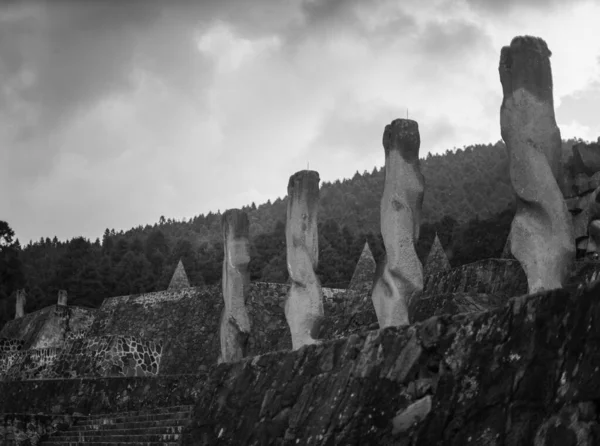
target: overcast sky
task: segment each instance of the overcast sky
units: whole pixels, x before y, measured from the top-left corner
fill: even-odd
[[[543,37],[551,48],[556,116],[563,136],[595,140],[600,134],[600,6],[598,1],[498,0],[333,0],[63,1],[3,1],[0,5],[0,220],[7,220],[22,244],[44,237],[101,237],[105,228],[125,229],[156,222],[161,215],[179,219],[285,196],[288,176],[307,167],[319,171],[322,182],[345,178],[383,164],[382,132],[387,123],[406,114],[419,122],[422,156],[472,144],[498,141],[501,88],[497,69],[500,49],[516,35],[529,34]]]

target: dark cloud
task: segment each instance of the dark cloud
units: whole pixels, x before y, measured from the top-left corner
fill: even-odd
[[[472,9],[480,12],[489,13],[494,15],[505,14],[525,8],[530,9],[534,9],[547,11],[551,10],[560,5],[571,6],[576,2],[580,2],[585,0],[501,0],[466,0]]]
[[[350,97],[338,99],[331,112],[322,119],[317,135],[310,144],[310,148],[316,152],[324,151],[331,152],[336,151],[346,153],[352,157],[368,155],[375,150],[381,149],[383,131],[386,124],[405,113],[406,107],[375,106],[367,104],[362,104]]]
[[[418,37],[416,40],[418,52],[432,57],[439,61],[441,59],[455,58],[458,55],[469,56],[472,52],[477,50],[484,45],[491,45],[491,40],[483,28],[473,23],[457,20],[452,20],[448,21],[430,21],[421,29]]]
[[[142,69],[162,78],[172,87],[187,96],[199,92],[197,87],[208,87],[212,73],[211,62],[202,58],[196,47],[197,34],[216,20],[225,20],[245,33],[257,35],[286,25],[279,18],[286,16],[284,8],[275,5],[285,2],[254,1],[251,8],[245,7],[246,3],[240,0],[226,1],[211,0],[207,1],[177,0],[169,2],[158,0],[132,0],[118,1],[106,0],[74,1],[59,0],[51,2],[6,3],[0,7],[0,15],[3,19],[0,29],[0,66],[3,77],[16,79],[27,70],[35,76],[35,82],[31,85],[10,90],[10,98],[0,94],[0,106],[9,117],[8,103],[24,102],[38,112],[38,120],[29,128],[23,125],[22,116],[12,116],[21,123],[21,136],[53,129],[56,125],[66,121],[80,110],[102,97],[131,89],[135,85],[134,69]]]

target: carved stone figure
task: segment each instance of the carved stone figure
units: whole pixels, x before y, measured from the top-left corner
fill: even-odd
[[[58,293],[58,298],[57,305],[67,306],[67,291],[65,290],[59,290]]]
[[[15,319],[22,318],[25,314],[26,297],[26,293],[24,289],[22,289],[17,291],[16,298]]]
[[[248,266],[250,260],[249,249],[249,221],[246,213],[238,209],[232,209],[225,212],[222,217],[222,229],[224,244],[224,254],[222,276],[222,287],[224,302],[224,307],[220,322],[220,334],[221,354],[219,362],[232,362],[240,360],[244,357],[247,342],[251,327],[250,319],[246,307],[250,280]]]
[[[527,276],[529,292],[533,293],[541,290],[561,288],[567,279],[575,254],[575,246],[572,222],[560,188],[557,181],[561,181],[561,142],[560,131],[556,124],[553,103],[552,76],[549,58],[551,54],[545,42],[539,38],[527,36],[514,38],[509,46],[502,47],[499,68],[499,73],[503,91],[503,100],[500,112],[501,134],[506,144],[509,157],[511,182],[517,197],[517,210],[511,226],[511,252],[521,264]]]
[[[423,289],[423,269],[415,248],[419,235],[424,189],[424,179],[420,170],[419,159],[420,137],[417,121],[405,119],[396,119],[386,126],[383,137],[383,144],[385,151],[385,173],[384,190],[381,202],[381,231],[386,252],[386,256],[374,285],[372,298],[380,327],[406,325],[410,322],[409,307],[411,300],[419,297]]]
[[[290,177],[288,185],[288,196],[286,232],[287,267],[291,281],[291,286],[285,304],[285,314],[291,333],[293,349],[297,349],[304,345],[316,343],[320,326],[324,313],[322,292],[320,283],[315,273],[318,263],[318,245],[317,216],[319,197],[319,174],[315,171],[304,170],[296,173]]]

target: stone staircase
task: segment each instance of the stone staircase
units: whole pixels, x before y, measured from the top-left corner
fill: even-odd
[[[154,446],[174,446],[180,444],[181,433],[190,420],[192,406],[174,406],[142,411],[110,414],[96,415],[80,419],[72,426],[68,430],[56,433],[40,443],[44,446],[64,446],[79,445],[114,446],[118,444]]]

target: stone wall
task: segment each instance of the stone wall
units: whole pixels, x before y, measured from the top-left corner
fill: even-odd
[[[0,332],[0,338],[17,339],[23,341],[23,349],[36,349],[62,346],[73,333],[86,333],[92,324],[96,310],[73,306],[53,305],[25,315],[24,317],[7,322]]]
[[[274,444],[352,445],[373,444],[428,445],[436,444],[473,445],[561,444],[566,446],[599,444],[600,424],[596,403],[599,399],[600,327],[596,322],[600,309],[600,281],[593,286],[577,291],[558,290],[513,298],[503,307],[492,311],[436,317],[409,327],[393,327],[359,334],[294,351],[272,353],[229,364],[221,364],[210,369],[206,383],[197,396],[192,425],[184,432],[184,444],[226,445],[249,444]]]
[[[104,336],[102,337],[92,337],[76,340],[62,347],[51,347],[7,352],[0,357],[0,381],[53,379],[84,377],[130,376],[152,376],[158,374],[162,350],[160,343],[119,336]]]
[[[223,304],[222,290],[220,284],[206,287],[192,287],[179,290],[109,298],[105,300],[97,313],[89,334],[95,336],[117,334],[161,341],[163,346],[160,374],[196,373],[204,371],[217,362],[220,350],[219,337],[219,322]],[[248,342],[248,357],[276,350],[287,350],[291,348],[291,338],[283,308],[289,284],[254,282],[249,285],[248,310],[251,318],[252,330]],[[343,290],[327,289],[324,301],[326,314],[332,314],[342,309],[335,304],[343,294]]]
[[[457,267],[447,271],[425,277],[424,295],[434,295],[452,293],[477,293],[501,295],[511,297],[527,293],[527,279],[523,270],[518,261],[505,259],[486,259]]]
[[[205,374],[193,375],[160,376],[154,377],[133,377],[85,378],[26,381],[0,382],[0,412],[5,414],[18,413],[22,414],[30,413],[81,415],[100,414],[150,409],[171,406],[192,404],[205,379]]]

